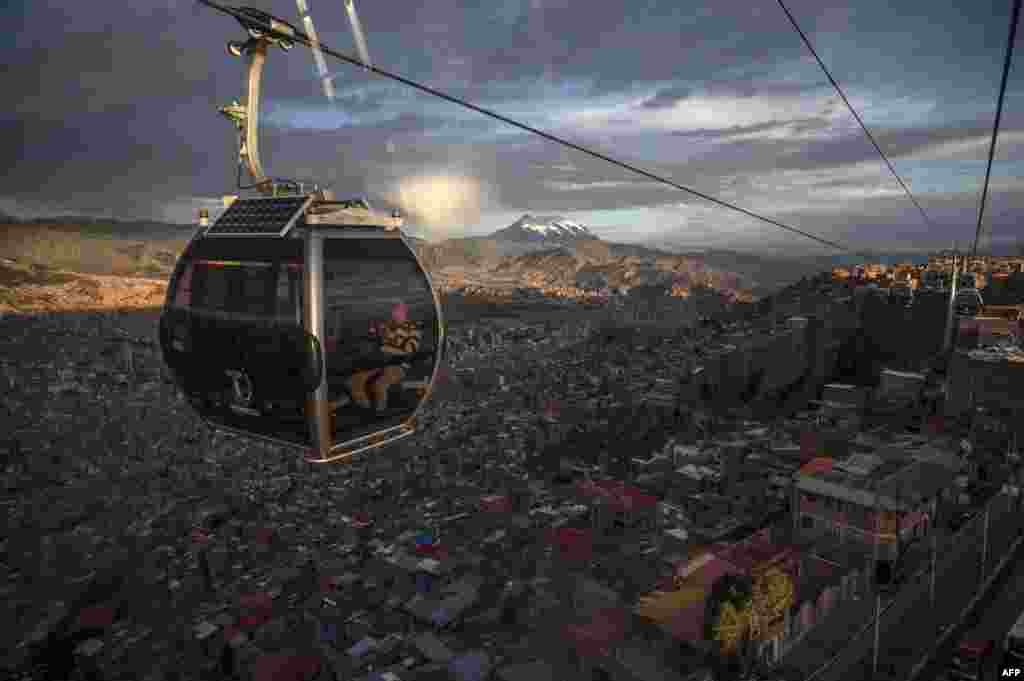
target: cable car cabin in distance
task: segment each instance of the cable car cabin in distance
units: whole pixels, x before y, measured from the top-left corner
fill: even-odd
[[[311,462],[339,461],[412,435],[416,413],[429,396],[444,346],[440,305],[431,282],[398,228],[402,219],[374,213],[364,201],[332,201],[322,192],[306,195],[237,199],[212,226],[197,233],[180,258],[170,283],[160,325],[160,338],[165,360],[190,404],[208,424],[218,429],[302,449]]]
[[[976,316],[982,311],[984,304],[981,294],[976,289],[968,288],[958,292],[954,300],[954,308],[956,313],[961,316],[968,317],[972,317]]]

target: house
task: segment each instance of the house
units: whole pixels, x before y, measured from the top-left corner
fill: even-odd
[[[635,610],[638,615],[652,620],[666,632],[670,637],[687,642],[700,650],[710,650],[709,645],[704,636],[704,615],[706,598],[716,580],[726,574],[740,574],[739,569],[716,557],[708,550],[676,565],[675,588],[667,591],[656,591],[641,599]]]
[[[792,506],[795,532],[807,539],[828,535],[860,547],[872,556],[873,564],[887,563],[887,568],[901,557],[911,543],[926,536],[936,515],[939,498],[954,484],[955,472],[942,462],[926,458],[917,458],[904,450],[893,448],[873,454],[855,454],[842,461],[820,456],[802,467],[794,478],[794,493],[798,496]]]
[[[1017,352],[989,352],[976,350],[970,351],[959,350],[953,354],[950,365],[945,406],[946,416],[956,417],[978,405],[998,404],[1011,409],[1024,409],[1024,354]]]
[[[564,527],[552,528],[547,532],[547,540],[550,545],[556,547],[559,560],[565,563],[584,563],[593,557],[593,537],[591,531],[562,526]]]
[[[563,639],[567,645],[570,660],[581,674],[587,676],[586,672],[604,666],[604,658],[615,657],[617,647],[623,643],[627,631],[628,613],[620,608],[604,608],[596,610],[581,618],[576,622],[568,624],[562,630]]]
[[[425,659],[435,663],[449,663],[454,657],[454,655],[447,645],[431,632],[424,632],[411,640],[411,644],[418,654],[422,655]]]
[[[473,650],[455,658],[448,664],[448,671],[454,681],[484,681],[489,678],[493,667],[493,662],[490,655],[482,650]]]
[[[715,647],[704,636],[705,602],[715,582],[725,574],[744,575],[756,579],[774,568],[793,584],[787,606],[772,621],[760,622],[756,654],[765,664],[773,664],[779,660],[844,599],[853,594],[856,587],[839,566],[791,545],[772,543],[768,530],[755,533],[741,542],[696,551],[689,559],[676,565],[675,584],[671,590],[653,592],[642,599],[635,610],[638,615],[654,621],[670,636],[701,650],[710,651]]]
[[[433,593],[427,594],[420,593],[413,597],[406,605],[406,609],[413,617],[438,629],[442,629],[461,619],[467,610],[477,602],[481,581],[477,578],[471,578],[467,577]]]
[[[646,494],[636,487],[612,480],[584,480],[577,483],[576,491],[582,502],[590,506],[595,530],[606,530],[613,526],[628,527],[645,527],[649,529],[656,529],[658,523],[657,498]]]

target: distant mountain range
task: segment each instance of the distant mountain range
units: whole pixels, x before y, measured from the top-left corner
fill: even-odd
[[[525,214],[515,222],[486,236],[452,238],[434,244],[412,236],[408,240],[438,283],[464,281],[484,286],[571,286],[581,281],[604,280],[611,286],[628,288],[649,283],[709,286],[727,292],[765,296],[788,284],[833,266],[831,257],[796,260],[718,250],[695,252],[664,246],[618,243],[602,240],[585,225],[562,217]],[[114,219],[72,215],[30,219],[0,214],[0,224],[35,226],[129,240],[180,240],[190,238],[196,226],[152,221]]]
[[[4,213],[0,213],[0,224],[43,227],[65,231],[73,231],[96,236],[109,236],[114,238],[137,239],[164,239],[177,240],[189,238],[196,229],[196,225],[186,225],[150,220],[124,220],[113,218],[73,215],[65,215],[35,218],[22,218]]]
[[[610,286],[627,288],[645,284],[670,285],[674,282],[684,286],[703,284],[726,292],[764,294],[777,287],[766,288],[741,272],[719,268],[708,268],[700,257],[677,254],[643,245],[608,242],[598,237],[583,224],[557,216],[537,216],[526,214],[512,224],[489,235],[448,240],[433,244],[417,240],[413,242],[419,256],[435,276],[445,277],[449,285],[457,285],[459,281],[485,288],[489,286],[570,287],[583,280],[602,280]]]
[[[558,216],[540,217],[526,214],[511,225],[492,234],[490,238],[500,241],[549,245],[556,244],[570,244],[579,240],[599,238],[581,224]]]

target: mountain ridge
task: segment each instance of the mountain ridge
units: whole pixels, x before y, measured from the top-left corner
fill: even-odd
[[[526,213],[510,225],[485,236],[456,237],[433,243],[411,235],[405,237],[437,282],[450,284],[460,278],[506,286],[511,278],[528,287],[580,288],[579,281],[606,281],[608,286],[629,288],[651,282],[685,287],[704,284],[731,293],[739,292],[761,296],[797,279],[806,272],[793,270],[791,264],[775,268],[778,272],[768,273],[763,263],[771,261],[756,255],[734,254],[730,252],[682,253],[653,245],[607,241],[595,234],[585,225],[558,215],[537,215]],[[196,226],[161,222],[66,215],[25,220],[0,214],[0,220],[7,220],[29,231],[35,227],[79,234],[84,237],[101,236],[133,240],[188,239]],[[806,273],[822,269],[809,267]]]
[[[512,224],[491,234],[489,238],[516,243],[570,243],[577,240],[592,239],[600,238],[595,235],[585,226],[575,221],[567,219],[561,216],[537,216],[527,213]]]

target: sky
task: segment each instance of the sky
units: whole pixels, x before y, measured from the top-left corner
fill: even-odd
[[[374,64],[760,214],[858,250],[903,251],[970,245],[974,233],[1008,31],[1011,0],[967,2],[788,0],[787,5],[928,216],[927,223],[890,173],[774,0],[622,0],[355,1]],[[65,213],[192,222],[199,207],[218,207],[221,194],[233,193],[236,156],[234,129],[216,110],[242,95],[244,61],[228,56],[224,43],[245,37],[235,20],[188,0],[82,3],[36,0],[6,3],[0,14],[12,38],[0,45],[0,84],[8,100],[0,110],[0,210],[27,217]],[[526,213],[569,216],[609,241],[796,254],[836,253],[811,241],[346,64],[329,62],[337,97],[332,103],[323,96],[312,55],[301,45],[289,52],[271,51],[264,77],[261,148],[264,165],[273,176],[316,179],[340,196],[362,195],[407,214],[410,232],[432,240],[491,233]],[[1010,76],[986,212],[983,246],[1006,246],[1024,237],[1024,93],[1019,43]],[[342,0],[306,0],[322,42],[347,53],[356,52]],[[252,6],[300,24],[294,0],[248,0]]]

